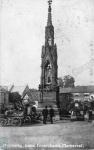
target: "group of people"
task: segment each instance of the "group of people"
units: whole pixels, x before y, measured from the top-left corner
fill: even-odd
[[[90,123],[92,120],[93,114],[92,113],[92,109],[90,107],[86,112],[82,112],[82,114],[79,110],[79,112],[75,111],[72,110],[71,112],[71,116],[76,116],[83,115],[85,119],[86,118]]]
[[[47,118],[49,113],[50,117],[50,121],[52,125],[53,123],[54,111],[55,110],[51,107],[53,106],[50,106],[49,112],[46,105],[42,112],[43,116],[43,124],[47,124]]]

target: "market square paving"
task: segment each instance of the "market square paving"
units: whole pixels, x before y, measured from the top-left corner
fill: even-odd
[[[25,125],[21,127],[5,126],[0,126],[0,138],[2,137],[6,137],[8,141],[8,145],[9,144],[7,149],[10,150],[15,150],[19,149],[28,150],[38,150],[36,149],[46,150],[50,149],[52,150],[57,149],[61,150],[62,149],[93,149],[94,147],[94,124],[89,122],[83,121],[73,121],[73,122],[69,120],[63,120],[59,121],[55,121],[54,124],[50,124],[49,122],[45,125],[41,122],[34,124],[29,125]]]

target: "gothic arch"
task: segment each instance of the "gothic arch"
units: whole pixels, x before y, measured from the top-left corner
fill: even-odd
[[[50,52],[47,52],[44,58],[44,67],[47,60],[50,61],[50,62],[53,67],[53,57],[52,57]]]

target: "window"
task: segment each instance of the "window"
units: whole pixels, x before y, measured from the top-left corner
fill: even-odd
[[[87,96],[89,96],[89,93],[84,93],[85,98]]]
[[[74,99],[74,101],[81,101],[78,99]]]
[[[76,97],[79,97],[79,93],[74,93],[75,98]]]

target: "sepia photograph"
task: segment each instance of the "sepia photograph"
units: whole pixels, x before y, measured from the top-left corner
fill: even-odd
[[[94,0],[0,0],[0,150],[89,150],[94,150]]]

